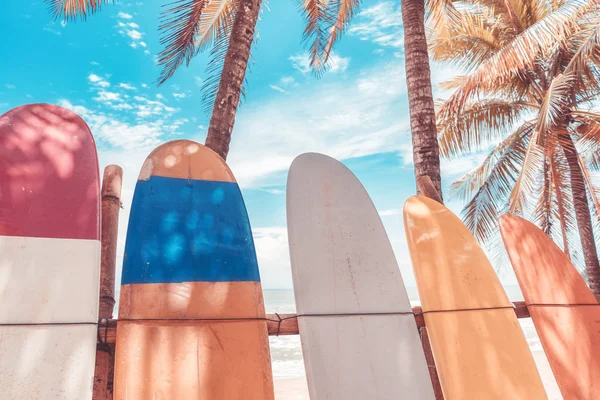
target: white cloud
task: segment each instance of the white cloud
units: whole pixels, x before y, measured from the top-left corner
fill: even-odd
[[[253,229],[254,242],[260,270],[262,287],[267,289],[278,288],[291,288],[291,268],[289,258],[289,252],[287,232],[286,227],[265,227]]]
[[[283,93],[289,93],[289,92],[283,89],[278,86],[274,85],[269,85],[270,88],[276,91]]]
[[[182,99],[187,97],[185,93],[174,93],[171,95],[177,99]]]
[[[152,116],[159,117],[167,117],[173,114],[178,111],[176,108],[170,107],[163,103],[163,102],[151,100],[145,97],[141,96],[134,96],[135,103],[134,106],[136,110],[136,115],[140,118],[147,118]]]
[[[44,31],[49,32],[54,34],[58,36],[61,36],[62,34],[59,30],[55,29],[56,23],[57,22],[50,22],[44,26],[45,27],[41,29]]]
[[[8,89],[16,89],[16,86],[11,84],[5,84],[5,87]]]
[[[91,61],[90,64],[96,66],[100,66],[101,64],[99,62],[95,61]]]
[[[404,43],[402,24],[402,18],[399,3],[388,1],[384,1],[361,11],[353,23],[348,30],[349,35],[357,36],[362,40],[369,40],[381,46],[388,47],[402,48]]]
[[[135,30],[129,30],[125,32],[129,37],[135,41],[136,40],[138,40],[142,38],[142,34],[139,31]]]
[[[195,84],[196,82],[197,86],[202,87],[204,83],[204,79],[198,76],[194,76]]]
[[[287,192],[284,191],[286,190],[273,188],[267,187],[263,187],[265,188],[260,188],[261,191],[271,194],[276,195],[283,195]]]
[[[147,89],[148,87],[149,89],[149,85],[148,85],[144,83],[141,84],[142,87]]]
[[[309,53],[301,53],[290,56],[289,59],[292,63],[293,68],[299,71],[305,75],[311,72],[310,59]],[[328,63],[328,71],[334,73],[341,73],[345,72],[350,62],[350,58],[345,58],[338,55],[333,52],[330,55]]]
[[[136,23],[130,20],[133,18],[132,15],[120,12],[118,16],[121,20],[117,23],[118,33],[124,37],[128,37],[131,41],[129,46],[135,49],[139,47],[146,48],[147,44],[141,38],[146,34],[139,30],[140,26]]]
[[[400,215],[402,214],[402,210],[400,209],[389,209],[385,210],[379,211],[379,215],[382,217],[384,217]]]
[[[160,94],[156,94],[156,98],[160,99],[164,99],[164,96]]]
[[[398,60],[385,65],[379,65],[360,74],[328,83],[315,82],[304,85],[291,96],[275,97],[261,104],[248,104],[240,110],[236,118],[235,136],[228,162],[235,172],[239,183],[244,187],[264,186],[273,174],[287,169],[294,158],[302,152],[313,151],[324,153],[339,159],[343,159],[399,150],[401,144],[408,140],[408,115],[405,97],[405,79],[403,63]]]
[[[152,53],[148,50],[144,50],[144,54],[146,55],[150,55]]]
[[[97,93],[97,97],[94,97],[94,100],[100,102],[106,102],[121,101],[121,98],[119,93],[111,92],[103,90],[101,90]]]
[[[286,77],[282,77],[279,82],[283,87],[286,87],[297,84],[296,83],[295,78],[294,78],[290,76],[284,76]]]
[[[110,87],[110,82],[109,82],[105,79],[93,73],[88,76],[88,80],[95,86],[99,87],[104,88]]]
[[[138,90],[135,87],[129,84],[125,83],[121,83],[120,82],[119,87],[128,90]]]
[[[125,150],[144,149],[146,153],[154,147],[163,142],[162,135],[170,133],[175,133],[174,126],[165,119],[154,119],[149,123],[140,122],[132,123],[111,113],[106,113],[96,109],[92,110],[82,106],[74,105],[68,100],[62,99],[57,102],[61,106],[70,109],[80,115],[88,124],[100,146],[107,145]]]

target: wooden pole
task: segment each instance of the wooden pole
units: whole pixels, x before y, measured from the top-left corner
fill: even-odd
[[[108,165],[104,171],[104,176],[102,186],[102,220],[101,243],[101,265],[99,319],[107,321],[112,319],[115,302],[114,296],[115,282],[116,255],[119,213],[121,208],[122,169],[115,165]],[[100,340],[97,347],[93,394],[93,400],[112,400],[112,371],[114,362],[113,357],[114,341],[112,345]]]

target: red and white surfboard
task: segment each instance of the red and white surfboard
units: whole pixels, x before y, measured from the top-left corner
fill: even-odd
[[[92,392],[97,329],[100,258],[100,191],[97,155],[94,140],[86,123],[76,114],[60,107],[46,104],[34,104],[15,108],[0,117],[0,365],[1,399],[43,399],[85,400],[92,398]]]

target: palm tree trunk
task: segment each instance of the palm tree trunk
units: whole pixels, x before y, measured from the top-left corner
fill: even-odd
[[[402,0],[402,15],[404,30],[405,64],[410,113],[413,149],[414,166],[416,178],[423,176],[429,176],[436,190],[442,195],[441,186],[440,165],[434,105],[432,91],[429,61],[424,22],[425,7],[424,0]]]
[[[229,46],[226,53],[223,68],[207,135],[206,145],[226,160],[228,152],[237,109],[239,103],[248,62],[250,55],[255,29],[259,14],[262,0],[240,0],[232,29]]]
[[[577,223],[585,261],[586,271],[589,287],[599,301],[600,299],[600,266],[592,228],[591,217],[582,170],[578,162],[578,155],[573,140],[567,132],[561,135],[561,140],[564,153],[569,166],[572,193]]]

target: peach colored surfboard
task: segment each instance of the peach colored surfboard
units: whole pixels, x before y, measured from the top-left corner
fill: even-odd
[[[272,400],[274,396],[266,321],[262,292],[251,230],[241,193],[233,175],[223,160],[208,148],[191,141],[179,140],[162,145],[152,152],[145,161],[136,186],[128,228],[122,277],[115,368],[115,400],[178,400],[195,399],[244,400],[249,399]]]
[[[412,196],[404,204],[404,221],[407,239],[426,324],[445,400],[466,399],[531,400],[548,398],[527,343],[510,303],[497,276],[483,251],[469,230],[452,212],[436,201],[420,196]]]
[[[91,400],[96,350],[100,267],[100,186],[96,147],[90,129],[79,116],[66,109],[51,104],[31,104],[15,108],[0,117],[0,399],[13,400],[47,399],[58,400]]]
[[[514,215],[503,215],[500,219],[501,234],[537,332],[564,399],[569,400],[579,400],[600,399],[600,307],[585,282],[568,258],[546,234],[532,223]]]
[[[394,399],[433,400],[435,397],[412,310],[393,251],[378,213],[366,191],[358,180],[342,163],[321,154],[307,153],[295,159],[289,171],[287,194],[287,212],[290,252],[299,327],[310,395],[312,400],[389,400]]]

